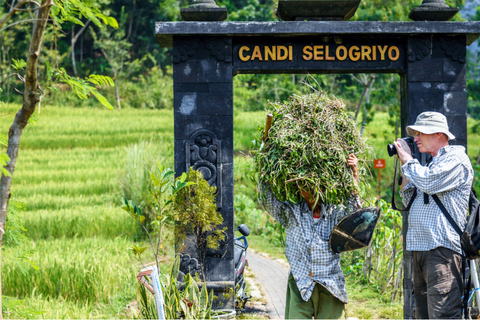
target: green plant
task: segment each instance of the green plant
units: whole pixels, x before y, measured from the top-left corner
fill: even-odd
[[[217,230],[216,227],[222,223],[223,219],[217,209],[215,201],[216,188],[210,186],[201,173],[190,168],[189,172],[174,179],[172,170],[163,168],[159,162],[157,170],[151,173],[153,188],[151,195],[154,200],[155,219],[151,221],[153,235],[147,227],[145,218],[140,207],[124,198],[122,208],[137,222],[141,225],[150,242],[150,247],[156,260],[157,270],[159,270],[159,250],[163,241],[162,232],[166,226],[174,227],[176,236],[175,241],[178,248],[182,247],[187,235],[194,235],[202,266],[207,249],[216,249],[224,238],[223,230]],[[194,319],[210,318],[210,311],[213,300],[212,293],[208,296],[205,285],[200,293],[197,283],[190,274],[185,274],[182,291],[178,289],[177,281],[180,261],[177,255],[164,289],[165,310],[167,319],[179,318]],[[142,316],[151,317],[151,300],[143,289],[139,289],[138,293],[141,302]],[[138,260],[142,263],[142,256],[148,247],[133,245],[131,249]]]
[[[164,287],[165,313],[166,319],[176,319],[180,318],[185,319],[211,319],[211,312],[213,300],[213,290],[208,294],[205,282],[199,290],[199,282],[189,274],[183,275],[183,282],[178,281],[180,261],[180,256],[177,256],[173,265],[172,266],[168,279],[166,279]]]
[[[264,233],[264,228],[267,221],[267,215],[262,209],[258,209],[254,201],[249,197],[243,194],[236,193],[234,201],[234,211],[236,222],[235,220],[236,225],[242,224],[246,224],[249,228],[253,234],[260,235]]]
[[[389,296],[391,301],[393,302],[400,290],[402,271],[401,267],[403,254],[402,241],[402,217],[401,212],[392,209],[390,204],[381,199],[378,204],[381,210],[381,216],[378,223],[369,246],[361,250],[352,251],[342,254],[342,264],[345,274],[356,279],[362,279],[363,283],[367,283],[384,295]]]
[[[153,140],[147,141],[143,140],[138,143],[131,146],[127,149],[125,172],[120,180],[123,197],[132,201],[137,205],[142,208],[142,212],[146,219],[145,224],[148,228],[151,228],[150,224],[156,220],[158,206],[155,202],[155,195],[154,186],[153,178],[159,180],[161,174],[157,166],[157,161],[164,163],[164,158],[158,155],[162,153],[162,146],[157,142]],[[152,171],[154,174],[152,180]],[[161,182],[157,181],[157,184]]]
[[[44,314],[46,312],[31,309],[24,306],[24,301],[20,299],[15,299],[17,298],[7,296],[3,296],[2,299],[2,311],[5,316],[10,319],[17,318],[23,318],[28,319],[32,318],[32,316]]]
[[[265,235],[268,239],[269,242],[276,246],[279,246],[284,248],[286,245],[286,230],[284,226],[278,222],[274,221],[267,221],[265,225]]]
[[[199,171],[194,170],[190,168],[189,172],[181,175],[186,175],[185,181],[189,184],[178,191],[174,200],[172,213],[175,223],[175,232],[176,236],[175,243],[178,248],[182,247],[188,235],[193,235],[198,253],[200,263],[203,269],[205,256],[208,249],[218,249],[220,241],[225,239],[224,231],[226,227],[222,229],[217,229],[223,222],[223,218],[217,208],[215,200],[216,192],[216,188],[209,185],[207,181],[203,178],[203,174]]]
[[[28,248],[29,240],[28,242],[27,231],[24,226],[23,220],[20,214],[27,206],[22,202],[12,199],[10,201],[7,213],[4,240],[6,246],[15,246],[16,248],[13,255],[5,255],[5,259],[14,262],[18,269],[26,276],[27,272],[30,268],[37,270],[39,269],[36,263],[30,259],[35,250]]]

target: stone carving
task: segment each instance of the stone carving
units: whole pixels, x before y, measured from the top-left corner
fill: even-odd
[[[192,258],[189,254],[180,254],[180,268],[179,268],[182,274],[182,279],[181,279],[183,282],[183,275],[187,274],[188,273],[194,277],[196,273],[200,275],[202,270],[200,265],[197,259],[196,258]]]
[[[409,43],[408,52],[408,58],[410,62],[419,61],[431,54],[432,46],[432,42],[430,38],[426,39],[413,38],[415,39]]]
[[[227,39],[221,39],[223,40],[210,41],[207,46],[207,47],[211,54],[212,55],[218,59],[216,60],[223,61],[228,62],[228,63],[232,61],[232,50],[230,41]]]
[[[173,49],[172,53],[173,57],[173,61],[174,63],[178,63],[186,61],[188,58],[193,56],[198,48],[199,48],[199,45],[197,41],[189,41],[187,42],[183,42],[174,46]]]
[[[466,46],[460,39],[456,37],[446,38],[442,37],[441,39],[440,37],[441,48],[445,53],[448,56],[454,61],[457,61],[463,64],[466,63]]]
[[[207,130],[197,130],[191,137],[186,146],[186,170],[188,171],[191,167],[195,170],[200,171],[209,184],[217,188],[217,205],[220,209],[222,205],[221,190],[221,172],[220,165],[221,141],[216,139],[214,134]]]

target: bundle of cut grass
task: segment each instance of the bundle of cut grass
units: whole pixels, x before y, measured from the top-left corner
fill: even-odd
[[[255,152],[254,159],[258,178],[269,183],[272,191],[279,200],[297,203],[303,200],[299,192],[299,188],[307,191],[316,196],[316,200],[328,204],[340,204],[345,202],[359,187],[354,178],[352,170],[347,164],[347,157],[353,153],[359,160],[359,182],[364,183],[367,171],[366,162],[373,154],[373,150],[368,146],[357,130],[354,120],[348,115],[342,100],[320,91],[308,94],[291,96],[289,101],[282,103],[271,103],[273,110],[273,121],[266,140],[260,150]],[[257,145],[261,142],[262,135],[255,140]],[[258,128],[263,135],[264,128]]]

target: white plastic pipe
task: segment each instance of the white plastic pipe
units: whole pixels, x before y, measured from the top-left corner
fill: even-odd
[[[472,277],[473,282],[476,296],[477,306],[479,309],[480,311],[480,289],[479,291],[480,286],[478,276],[476,265],[477,261],[476,262],[477,259],[473,260],[470,260],[471,277]]]
[[[152,284],[154,289],[154,293],[158,319],[163,320],[165,320],[163,292],[161,287],[157,268],[156,266],[152,266]],[[477,282],[478,284],[478,280],[477,278]]]

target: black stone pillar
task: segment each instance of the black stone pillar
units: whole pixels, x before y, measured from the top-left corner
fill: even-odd
[[[175,170],[177,177],[191,167],[202,172],[206,180],[217,188],[217,206],[224,219],[223,227],[227,227],[226,238],[218,250],[208,250],[203,267],[203,276],[207,283],[207,288],[215,290],[214,294],[219,297],[216,308],[233,309],[234,299],[234,273],[233,250],[234,230],[233,189],[233,100],[232,49],[231,38],[223,37],[185,37],[179,36],[173,38],[174,118],[175,158]],[[201,272],[202,268],[195,264],[201,260],[194,245],[190,244],[181,252],[176,252],[182,255],[181,271],[185,273]]]
[[[450,130],[457,138],[449,143],[467,147],[467,123],[466,60],[466,36],[455,36],[427,35],[425,36],[410,36],[408,40],[408,49],[407,74],[402,77],[402,109],[401,113],[402,127],[402,136],[406,136],[406,126],[414,123],[418,115],[425,111],[435,111],[440,112],[446,116]],[[412,253],[404,250],[404,318],[409,319],[414,318],[412,271]],[[408,214],[404,214],[404,246],[408,225],[407,220]],[[425,164],[426,155],[417,153],[415,157]]]

